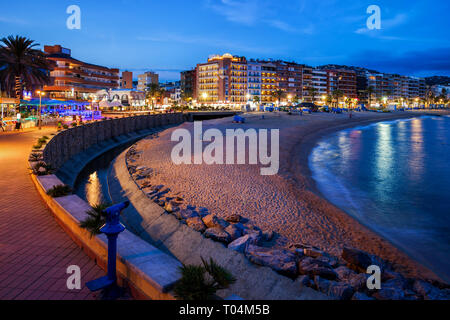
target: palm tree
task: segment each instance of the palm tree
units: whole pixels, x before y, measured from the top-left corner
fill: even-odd
[[[152,109],[154,109],[154,100],[157,96],[160,89],[159,85],[154,83],[150,83],[152,84],[147,85],[146,92],[146,98],[151,100],[152,102]]]
[[[285,94],[285,92],[283,90],[279,89],[275,91],[272,94],[272,95],[277,101],[279,107],[281,100]]]
[[[253,101],[255,104],[259,104],[260,102],[260,97],[258,95],[254,95],[253,100]]]
[[[370,85],[367,89],[368,99],[368,103],[369,107],[371,106],[372,98],[374,92],[374,88],[371,86]]]
[[[184,103],[188,104],[191,100],[192,102],[192,91],[186,91],[181,93],[181,99]]]
[[[312,87],[311,86],[308,90],[309,94],[309,96],[310,94],[312,101],[310,102],[315,103],[318,90],[316,88]]]
[[[15,98],[22,98],[22,88],[32,90],[34,86],[41,86],[50,83],[50,76],[49,72],[52,68],[53,64],[48,60],[42,51],[35,49],[39,45],[32,40],[25,37],[15,36],[10,36],[0,39],[0,81],[7,92],[12,92],[15,88]]]
[[[343,96],[343,92],[341,90],[337,89],[335,90],[334,90],[332,94],[333,98],[337,100],[337,106],[335,107],[339,107],[339,101],[342,96]]]
[[[425,102],[426,108],[430,108],[430,105],[433,100],[434,100],[435,96],[434,92],[432,90],[431,86],[427,85],[426,89]]]

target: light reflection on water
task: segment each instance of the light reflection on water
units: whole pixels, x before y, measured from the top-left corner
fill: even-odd
[[[429,267],[447,281],[450,281],[450,201],[448,195],[450,187],[450,117],[424,117],[417,119],[385,122],[343,131],[320,142],[310,155],[310,167],[319,189],[324,196],[364,224],[381,234],[423,264]]]
[[[90,175],[85,187],[86,191],[86,197],[89,204],[93,205],[97,205],[102,203],[103,202],[102,189],[102,185],[99,179],[99,176],[97,170]]]

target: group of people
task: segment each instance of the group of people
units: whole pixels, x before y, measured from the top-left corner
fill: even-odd
[[[14,130],[14,131],[18,131],[22,130],[23,131],[22,123],[20,118],[19,118],[15,121]],[[7,124],[2,118],[0,121],[0,127],[3,133],[4,132],[6,131]]]

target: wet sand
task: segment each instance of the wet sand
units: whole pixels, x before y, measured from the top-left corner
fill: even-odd
[[[346,128],[372,122],[417,116],[422,113],[392,113],[388,114],[370,113],[356,113],[351,120],[348,115],[318,114],[300,116],[277,114],[265,114],[265,119],[259,114],[246,115],[247,124],[233,124],[230,118],[207,121],[203,122],[203,130],[214,128],[219,129],[223,132],[227,129],[280,129],[280,167],[279,174],[274,176],[261,176],[260,171],[261,165],[175,165],[171,159],[172,148],[178,143],[171,141],[171,135],[175,128],[162,132],[157,139],[143,139],[137,145],[137,149],[143,152],[142,156],[135,165],[149,167],[155,171],[151,179],[152,185],[163,185],[170,188],[172,194],[183,197],[186,203],[207,208],[213,213],[223,217],[233,214],[239,214],[249,219],[263,230],[271,230],[281,235],[285,243],[301,243],[313,245],[331,254],[339,256],[344,245],[361,249],[377,255],[394,263],[398,270],[415,277],[437,278],[432,272],[417,263],[391,244],[327,201],[319,193],[312,178],[308,165],[309,154],[321,137]],[[178,127],[193,131],[193,123],[186,123]]]

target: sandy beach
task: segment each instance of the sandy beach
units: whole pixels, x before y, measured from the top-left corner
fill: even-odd
[[[176,128],[172,128],[161,133],[157,139],[144,139],[137,143],[137,150],[143,151],[142,156],[135,165],[153,168],[152,185],[163,185],[171,189],[171,194],[183,197],[186,203],[200,207],[206,207],[213,213],[223,217],[238,214],[248,219],[257,226],[266,231],[273,231],[279,234],[278,244],[301,243],[315,246],[331,254],[339,256],[343,247],[348,246],[368,251],[392,262],[399,270],[410,276],[438,279],[432,272],[417,263],[384,239],[324,199],[317,190],[308,167],[308,158],[311,151],[321,137],[346,128],[372,122],[418,116],[422,113],[402,113],[382,114],[378,113],[356,113],[351,120],[348,115],[316,114],[300,116],[283,113],[265,114],[264,120],[260,114],[246,115],[246,124],[233,124],[231,118],[207,121],[203,122],[203,130],[214,128],[223,132],[227,129],[280,129],[280,169],[278,175],[264,177],[260,173],[261,165],[175,165],[171,159],[172,148],[178,143],[170,141],[172,133]],[[178,127],[193,131],[193,123],[186,123]]]

